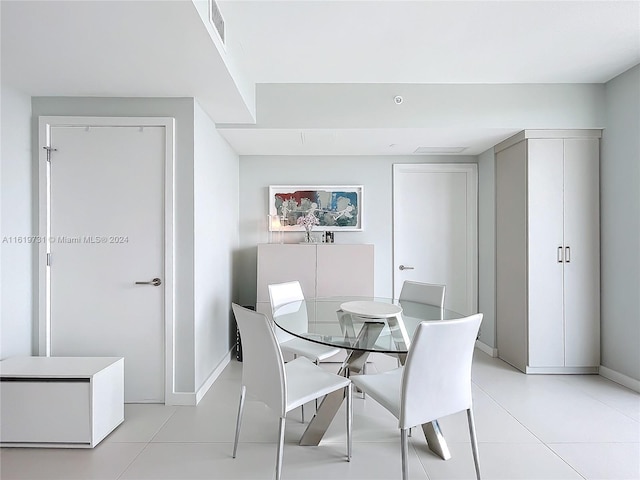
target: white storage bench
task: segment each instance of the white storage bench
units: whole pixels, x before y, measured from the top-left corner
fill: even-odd
[[[124,420],[124,359],[119,357],[12,357],[0,362],[0,447],[54,447],[93,448]]]

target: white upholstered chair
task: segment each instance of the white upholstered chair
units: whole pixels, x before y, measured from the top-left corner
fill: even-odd
[[[282,313],[283,308],[289,311],[287,320],[293,329],[298,328],[306,331],[308,320],[305,299],[300,283],[296,281],[268,285],[271,308],[273,315],[277,309]],[[293,354],[294,359],[302,355],[317,364],[321,361],[329,358],[339,353],[340,349],[308,341],[293,335],[274,325],[276,338],[283,352]],[[301,409],[301,421],[305,421],[304,405]]]
[[[444,304],[446,285],[432,284],[410,281],[404,281],[399,298],[400,301],[404,300],[417,303],[436,306],[444,309]]]
[[[290,353],[296,356],[303,356],[317,363],[330,357],[340,352],[338,348],[323,345],[308,341],[290,334],[275,326],[275,334],[282,351]],[[305,315],[298,316],[303,322],[307,322],[305,300],[300,283],[297,281],[290,282],[268,285],[272,314],[277,309],[287,304],[292,304],[295,302],[303,302],[296,305],[300,312],[304,311]],[[306,325],[300,327],[306,329]]]
[[[352,417],[351,394],[351,383],[348,378],[328,372],[303,356],[285,364],[270,321],[265,315],[234,304],[232,306],[243,343],[243,362],[242,385],[237,418],[233,454],[234,459],[236,456],[245,398],[252,398],[263,402],[275,412],[280,418],[276,466],[276,480],[280,480],[281,475],[286,414],[299,406],[335,391],[344,389],[347,401],[347,461],[351,459],[351,429]]]
[[[441,308],[441,316],[443,312],[446,286],[444,285],[426,283],[404,280],[398,300],[403,309],[403,318],[412,317],[412,310],[416,310],[416,304],[429,305]],[[402,365],[398,357],[398,368]],[[403,305],[403,301],[411,303]],[[408,434],[411,436],[411,432]]]
[[[465,318],[450,320],[424,321],[420,323],[411,343],[405,366],[380,374],[351,376],[352,383],[387,409],[398,419],[401,432],[402,480],[408,480],[408,432],[410,428],[465,410],[467,415],[477,479],[480,480],[480,474],[476,434],[473,416],[471,386],[471,370],[473,353],[475,342],[483,315],[477,314]]]

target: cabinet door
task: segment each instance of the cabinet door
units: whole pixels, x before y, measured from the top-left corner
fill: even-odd
[[[337,245],[317,245],[317,297],[335,296],[374,296],[374,250],[373,245]]]
[[[0,390],[1,412],[1,419],[0,441],[8,443],[52,443],[91,444],[90,384],[87,378],[86,382],[21,381],[3,382]]]
[[[529,367],[558,367],[564,365],[564,351],[565,337],[563,313],[563,162],[563,139],[529,139],[528,144],[528,320]]]
[[[524,371],[527,364],[527,268],[526,223],[527,215],[526,192],[526,142],[523,141],[496,154],[496,323],[497,345],[499,357],[505,361]]]
[[[296,280],[300,282],[305,298],[314,298],[316,294],[316,245],[276,244],[259,244],[258,248],[257,269],[257,302],[269,302],[268,284],[288,282]]]
[[[565,366],[599,366],[600,283],[599,258],[600,253],[599,234],[599,139],[588,138],[586,139],[565,139],[564,144],[565,166],[564,187],[565,237],[564,289],[565,325],[566,338],[565,351]]]

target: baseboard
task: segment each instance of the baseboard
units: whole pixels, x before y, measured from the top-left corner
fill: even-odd
[[[219,376],[230,362],[232,358],[235,358],[235,349],[231,349],[225,356],[223,359],[201,386],[196,393],[196,401],[195,405],[197,405],[208,391]]]
[[[230,363],[231,359],[235,354],[235,350],[233,349],[228,352],[220,363],[203,383],[197,392],[173,392],[167,395],[165,401],[165,405],[182,406],[196,406],[208,391],[227,365]]]
[[[478,340],[476,340],[475,345],[475,347],[492,357],[496,358],[498,354],[497,349],[489,346],[482,342]]]
[[[604,377],[619,384],[637,392],[640,393],[640,381],[630,377],[608,368],[600,365],[599,370],[599,374]]]
[[[527,366],[524,373],[531,374],[565,375],[588,374],[598,374],[598,367],[568,367],[564,366],[560,367],[533,367]]]

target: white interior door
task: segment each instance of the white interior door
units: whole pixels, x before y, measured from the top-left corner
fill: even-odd
[[[446,285],[445,307],[464,314],[471,314],[477,312],[477,166],[466,164],[394,164],[393,193],[394,297],[398,297],[404,280],[409,280]]]
[[[54,356],[121,356],[125,358],[125,402],[163,402],[165,387],[165,268],[164,261],[165,213],[164,209],[166,140],[167,133],[164,126],[100,126],[86,125],[60,126],[52,125],[49,132],[49,144],[52,149],[48,180],[49,193],[49,241],[50,259],[47,308],[49,317],[50,353]],[[163,282],[158,286],[135,282],[148,282],[155,278]]]

